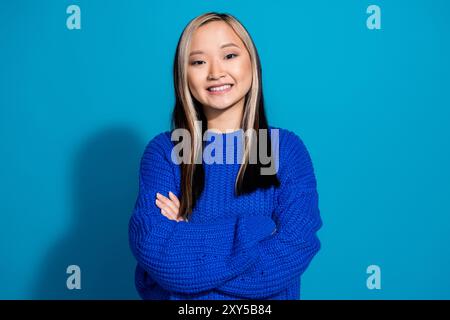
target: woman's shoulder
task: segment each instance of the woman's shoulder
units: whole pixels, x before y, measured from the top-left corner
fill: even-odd
[[[158,133],[155,135],[147,142],[146,151],[163,151],[168,148],[171,148],[172,143],[171,138],[171,131],[165,131]]]
[[[278,139],[279,148],[278,152],[279,158],[279,175],[283,180],[283,177],[291,175],[295,171],[297,176],[307,176],[312,177],[311,181],[314,180],[314,169],[309,151],[299,134],[298,134],[292,130],[278,127],[273,127],[269,126],[270,129],[278,129]],[[271,140],[272,142],[275,137],[274,135]]]
[[[271,133],[272,141],[278,137],[278,143],[281,150],[288,151],[291,153],[292,151],[303,152],[307,152],[306,147],[300,135],[293,131],[288,129],[275,126],[269,126],[269,127]]]
[[[171,131],[164,131],[159,133],[158,133],[151,138],[147,143],[145,147],[144,151],[142,155],[142,162],[158,161],[165,160],[170,161],[173,144],[171,140]]]

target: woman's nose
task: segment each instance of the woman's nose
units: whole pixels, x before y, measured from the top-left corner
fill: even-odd
[[[208,78],[208,80],[215,80],[225,76],[221,63],[217,61],[213,61],[212,63],[211,61],[210,68]]]

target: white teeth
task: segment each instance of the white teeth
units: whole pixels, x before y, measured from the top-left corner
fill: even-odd
[[[209,88],[209,91],[223,91],[231,87],[231,85],[227,84],[228,85],[224,85],[219,87],[215,87]]]

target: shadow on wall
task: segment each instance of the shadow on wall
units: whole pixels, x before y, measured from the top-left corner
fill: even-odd
[[[135,260],[128,246],[128,224],[137,196],[139,163],[144,147],[137,135],[127,128],[112,128],[95,135],[85,142],[75,156],[70,182],[71,186],[72,204],[67,210],[73,217],[73,224],[65,236],[58,240],[49,251],[38,271],[32,299],[139,299],[134,286],[134,276]],[[65,282],[69,276],[66,272],[68,265],[78,265],[81,270],[81,289],[68,290]]]

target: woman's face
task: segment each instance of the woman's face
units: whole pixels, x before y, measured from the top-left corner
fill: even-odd
[[[193,34],[191,41],[187,74],[189,87],[192,94],[205,108],[212,108],[219,111],[238,105],[243,108],[245,97],[251,87],[252,79],[251,60],[245,45],[229,25],[222,21],[212,21],[198,28]]]

